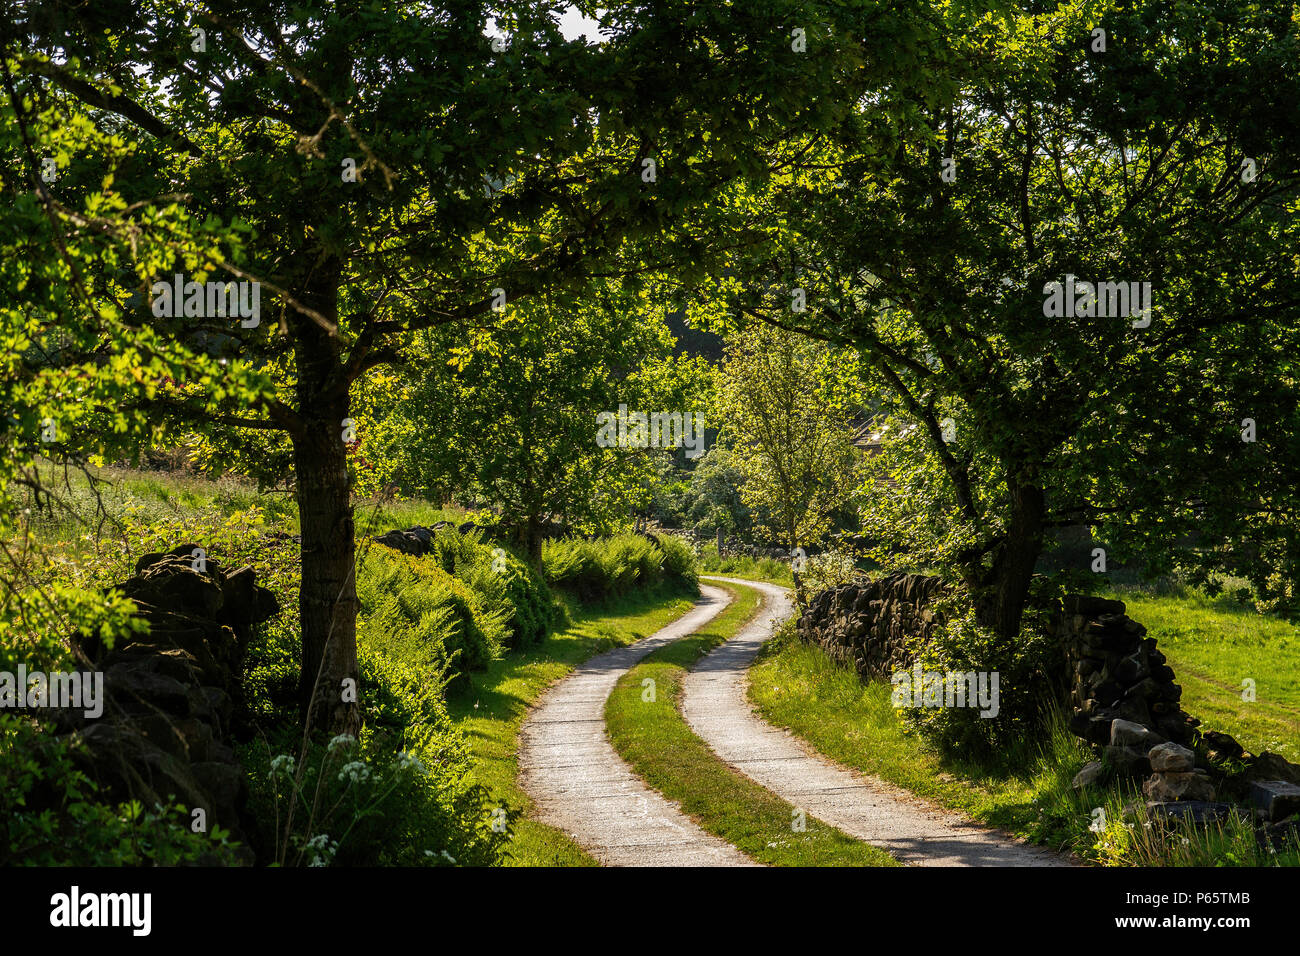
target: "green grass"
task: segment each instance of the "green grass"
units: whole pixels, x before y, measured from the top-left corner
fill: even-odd
[[[1182,708],[1202,721],[1202,728],[1229,733],[1251,752],[1274,751],[1293,761],[1300,761],[1300,630],[1295,625],[1241,606],[1228,597],[1209,598],[1195,592],[1172,595],[1161,595],[1125,588],[1113,594],[1126,603],[1130,617],[1146,626],[1149,636],[1156,638],[1183,689]],[[1254,680],[1256,700],[1242,700],[1243,681]]]
[[[700,574],[714,574],[778,584],[789,587],[794,586],[790,564],[771,558],[756,559],[748,556],[719,556],[715,543],[702,546],[697,556]]]
[[[472,690],[449,701],[447,706],[458,728],[465,734],[473,756],[473,779],[487,788],[502,807],[518,813],[507,848],[506,866],[592,866],[598,864],[564,833],[528,817],[533,804],[517,782],[518,731],[529,709],[547,687],[593,655],[647,637],[690,609],[692,601],[680,592],[660,591],[623,597],[598,606],[570,607],[572,625],[522,652],[511,652],[490,664],[487,671],[472,674]]]
[[[1086,808],[1068,802],[1069,781],[1089,758],[1084,746],[1065,731],[1048,736],[1020,771],[943,757],[905,727],[891,702],[891,686],[882,682],[861,683],[854,671],[838,665],[820,649],[801,643],[788,626],[777,640],[768,643],[750,672],[750,698],[768,722],[787,728],[839,763],[902,787],[930,801],[1045,845],[1067,849],[1076,833],[1079,813],[1087,822]]]
[[[787,728],[835,761],[902,787],[934,803],[1046,846],[1070,851],[1087,861],[1103,865],[1224,866],[1297,865],[1300,853],[1268,855],[1256,851],[1249,824],[1236,819],[1227,826],[1203,831],[1181,826],[1168,836],[1139,817],[1125,817],[1124,807],[1143,801],[1133,786],[1072,790],[1072,777],[1091,756],[1089,749],[1069,732],[1059,714],[1043,732],[1039,741],[1030,741],[995,766],[942,755],[906,727],[891,703],[891,686],[879,680],[863,684],[854,671],[836,664],[821,649],[802,644],[789,627],[768,644],[751,670],[750,698],[767,721]],[[1104,809],[1106,826],[1092,831],[1097,808]]]
[[[90,471],[100,483],[93,490],[90,481],[78,471],[65,474],[47,463],[39,467],[42,478],[58,500],[71,507],[76,517],[57,509],[54,518],[37,510],[29,492],[22,504],[33,508],[32,527],[46,543],[69,540],[89,532],[113,537],[114,524],[128,515],[139,522],[230,514],[256,507],[264,511],[268,526],[279,532],[296,533],[299,527],[296,500],[284,490],[259,490],[254,482],[229,475],[213,478],[198,474],[140,470],[110,466]],[[396,527],[404,529],[416,524],[431,525],[442,519],[458,524],[467,519],[462,509],[441,507],[419,500],[378,502],[359,498],[355,503],[358,536],[369,537]]]
[[[1300,851],[1278,852],[1258,847],[1249,809],[1235,808],[1226,820],[1199,827],[1190,823],[1163,824],[1148,817],[1144,801],[1134,789],[1089,790],[1104,812],[1086,856],[1102,865],[1179,867],[1234,866],[1300,866]],[[1125,813],[1125,805],[1132,805],[1133,812]]]
[[[704,829],[733,845],[759,862],[787,866],[884,866],[899,865],[887,852],[847,836],[815,819],[806,818],[803,831],[794,830],[795,808],[723,762],[692,732],[677,708],[685,671],[708,651],[737,633],[759,611],[760,594],[751,588],[729,589],[737,598],[704,629],[655,652],[621,678],[605,707],[606,726],[615,749],[650,786],[678,804]],[[654,702],[643,700],[645,680],[654,680]]]
[[[185,520],[223,517],[255,507],[262,509],[268,523],[279,530],[296,531],[297,511],[291,496],[270,492],[259,494],[256,486],[232,477],[213,479],[196,476],[131,470],[111,467],[90,470],[98,481],[94,488],[84,474],[70,470],[67,475],[48,464],[38,467],[41,479],[59,504],[52,513],[37,506],[29,491],[20,494],[21,507],[31,507],[30,527],[44,546],[56,549],[69,546],[80,549],[94,543],[121,541],[123,525],[138,525],[163,520]]]

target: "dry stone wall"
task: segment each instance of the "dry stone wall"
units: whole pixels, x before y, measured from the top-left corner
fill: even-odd
[[[914,658],[909,646],[914,639],[928,640],[940,618],[928,605],[944,589],[941,579],[915,574],[895,574],[863,582],[852,582],[822,591],[813,597],[797,624],[803,641],[818,645],[837,661],[856,670],[860,675],[888,680],[893,673],[910,667]]]
[[[1045,621],[1067,672],[1065,705],[1071,731],[1095,747],[1098,759],[1086,765],[1073,781],[1078,788],[1115,779],[1130,779],[1141,789],[1150,811],[1201,822],[1224,818],[1232,807],[1216,800],[1228,796],[1254,811],[1262,838],[1300,840],[1300,767],[1268,751],[1253,756],[1228,734],[1200,730],[1198,720],[1181,710],[1181,691],[1172,668],[1144,626],[1128,617],[1121,601],[1072,594]],[[908,670],[943,618],[931,605],[946,589],[939,578],[910,574],[894,574],[826,589],[813,597],[797,623],[799,636],[865,678],[889,680],[893,674]]]
[[[138,799],[146,805],[179,802],[191,810],[203,809],[208,830],[217,824],[247,847],[246,774],[232,747],[243,704],[241,682],[244,658],[254,626],[279,612],[274,594],[257,584],[253,568],[228,571],[212,559],[195,560],[196,545],[186,544],[166,553],[148,554],[138,560],[133,577],[113,588],[135,601],[148,629],[120,640],[110,649],[94,635],[78,635],[72,642],[85,658],[85,669],[103,672],[106,703],[103,714],[93,719],[76,709],[56,712],[56,731],[78,734],[85,743],[81,766],[112,800]]]
[[[1083,596],[1066,597],[1062,611],[1051,624],[1062,647],[1067,650],[1072,676],[1070,729],[1073,733],[1099,746],[1112,745],[1112,723],[1118,719],[1147,729],[1147,735],[1130,743],[1149,747],[1167,741],[1188,744],[1199,721],[1183,712],[1180,706],[1181,690],[1155,639],[1146,636],[1146,627],[1128,617],[1123,602]]]

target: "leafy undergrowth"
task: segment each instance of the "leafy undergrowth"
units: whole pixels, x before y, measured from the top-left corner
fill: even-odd
[[[737,556],[719,555],[715,544],[706,544],[700,548],[697,558],[701,574],[714,574],[778,584],[789,587],[793,585],[791,567],[788,563],[772,558],[755,558],[748,556]]]
[[[854,672],[833,662],[822,650],[801,643],[789,625],[764,650],[751,670],[750,696],[765,719],[802,737],[820,752],[849,767],[898,785],[925,799],[1043,845],[1076,853],[1083,860],[1105,865],[1295,865],[1298,853],[1273,854],[1256,849],[1249,827],[1241,821],[1207,831],[1179,825],[1167,833],[1140,815],[1127,817],[1123,811],[1137,796],[1122,789],[1074,791],[1069,784],[1090,756],[1088,748],[1069,733],[1058,714],[1037,740],[1003,752],[997,766],[941,755],[905,727],[891,701],[891,686],[880,681],[862,683]]]
[[[517,783],[518,732],[529,708],[553,682],[568,674],[575,666],[598,653],[634,642],[655,632],[690,609],[693,595],[683,588],[637,592],[594,605],[569,604],[570,625],[533,646],[509,653],[488,665],[487,671],[471,675],[472,689],[448,702],[455,727],[465,736],[473,763],[470,779],[490,792],[493,808],[500,807],[513,822],[504,851],[503,864],[519,866],[596,866],[596,862],[564,833],[528,817],[532,801]]]
[[[613,747],[651,787],[678,803],[701,827],[763,863],[787,866],[883,866],[898,865],[889,854],[811,818],[801,817],[795,808],[723,762],[693,733],[677,709],[682,680],[688,668],[711,649],[738,633],[760,611],[760,593],[750,588],[727,588],[736,599],[703,629],[653,653],[622,677],[607,702],[604,716]]]
[[[258,628],[249,646],[244,689],[254,736],[236,748],[248,772],[251,808],[257,823],[248,834],[262,862],[286,865],[477,865],[510,862],[593,862],[562,835],[519,817],[528,804],[514,784],[513,743],[523,711],[547,684],[593,653],[649,634],[690,607],[683,595],[696,592],[689,548],[651,549],[645,538],[581,543],[573,566],[590,592],[620,591],[621,598],[593,606],[557,601],[541,577],[508,552],[469,534],[440,533],[434,554],[416,559],[386,550],[368,539],[387,529],[465,517],[419,502],[358,505],[358,584],[363,607],[357,633],[365,727],[360,738],[302,739],[297,705],[299,556],[296,507],[286,495],[264,494],[238,480],[106,469],[98,474],[114,481],[95,490],[85,478],[74,476],[62,493],[69,510],[31,514],[32,529],[43,548],[32,581],[75,585],[90,592],[129,577],[138,556],[193,541],[228,568],[250,563],[279,600],[282,614]],[[87,813],[108,819],[113,808],[89,807]],[[573,623],[553,635],[569,613]]]
[[[694,555],[686,544],[675,538],[664,536],[657,545],[646,536],[625,534],[591,541],[578,538],[551,539],[544,542],[541,557],[542,569],[547,582],[568,592],[585,601],[621,596],[639,588],[653,587],[664,584],[692,589],[698,585]]]
[[[0,713],[0,866],[122,866],[237,865],[242,861],[226,830],[214,825],[208,833],[193,833],[189,809],[181,805],[145,807],[138,801],[110,801],[75,763],[73,743],[42,731],[33,721]]]

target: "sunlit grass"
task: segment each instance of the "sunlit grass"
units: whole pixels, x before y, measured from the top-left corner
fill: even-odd
[[[1003,755],[997,766],[940,754],[905,725],[891,703],[891,686],[879,681],[863,683],[852,670],[837,664],[820,649],[801,643],[788,627],[778,639],[769,643],[751,671],[750,697],[766,720],[787,728],[835,761],[902,787],[934,803],[1046,846],[1072,851],[1085,860],[1104,865],[1223,866],[1297,865],[1300,852],[1273,853],[1255,848],[1253,830],[1242,816],[1204,829],[1185,824],[1145,827],[1144,803],[1133,784],[1075,790],[1070,785],[1074,775],[1092,756],[1086,744],[1071,735],[1057,714],[1038,739]],[[1129,611],[1137,620],[1161,618],[1134,600]],[[1170,662],[1182,679],[1174,653]]]
[[[569,673],[578,664],[600,652],[628,644],[654,633],[691,608],[693,602],[681,593],[661,592],[625,597],[597,607],[571,608],[572,625],[522,652],[512,652],[491,663],[486,671],[472,674],[472,690],[449,701],[448,707],[458,728],[466,735],[473,757],[473,780],[485,786],[504,807],[521,813],[506,848],[507,866],[558,866],[593,865],[597,862],[563,832],[528,818],[533,803],[518,784],[518,732],[527,712],[550,684]]]
[[[849,767],[893,783],[935,803],[1050,846],[1067,848],[1076,832],[1070,821],[1080,810],[1064,799],[1071,779],[1089,758],[1085,748],[1066,733],[1053,733],[1026,748],[1026,759],[1020,769],[991,768],[979,763],[943,757],[905,727],[891,701],[891,686],[882,682],[862,683],[853,671],[837,664],[819,648],[804,645],[788,627],[778,639],[768,644],[750,672],[750,697],[767,720],[804,738],[820,752]]]
[[[719,555],[716,544],[705,544],[700,549],[697,556],[701,574],[715,574],[778,584],[790,587],[793,583],[790,564],[771,558],[757,559],[749,556]]]
[[[1202,721],[1203,727],[1230,733],[1251,752],[1274,751],[1293,761],[1300,761],[1300,627],[1241,606],[1227,597],[1209,598],[1195,592],[1163,596],[1124,588],[1113,595],[1126,602],[1129,616],[1146,626],[1149,636],[1156,638],[1183,689],[1182,708]],[[1254,701],[1243,700],[1243,687],[1248,680],[1254,683]]]

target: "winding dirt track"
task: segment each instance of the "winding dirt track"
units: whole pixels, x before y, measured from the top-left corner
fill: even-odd
[[[682,714],[692,729],[720,758],[794,806],[849,835],[886,849],[904,863],[926,866],[1070,866],[1069,858],[1022,842],[925,803],[905,791],[835,764],[813,751],[798,738],[757,718],[747,697],[748,669],[762,645],[794,610],[788,589],[763,583],[718,577],[711,579],[754,588],[764,595],[764,607],[760,615],[737,635],[705,656],[685,678],[682,691]],[[723,592],[704,586],[701,591],[716,601]]]
[[[700,628],[724,609],[731,597],[717,588],[703,588],[704,595],[689,612],[656,633],[632,645],[607,652],[585,662],[548,690],[521,727],[518,757],[521,785],[536,803],[536,819],[567,832],[602,864],[633,866],[734,866],[757,865],[739,850],[700,829],[671,802],[645,785],[616,754],[605,733],[604,706],[618,679],[646,655]]]

